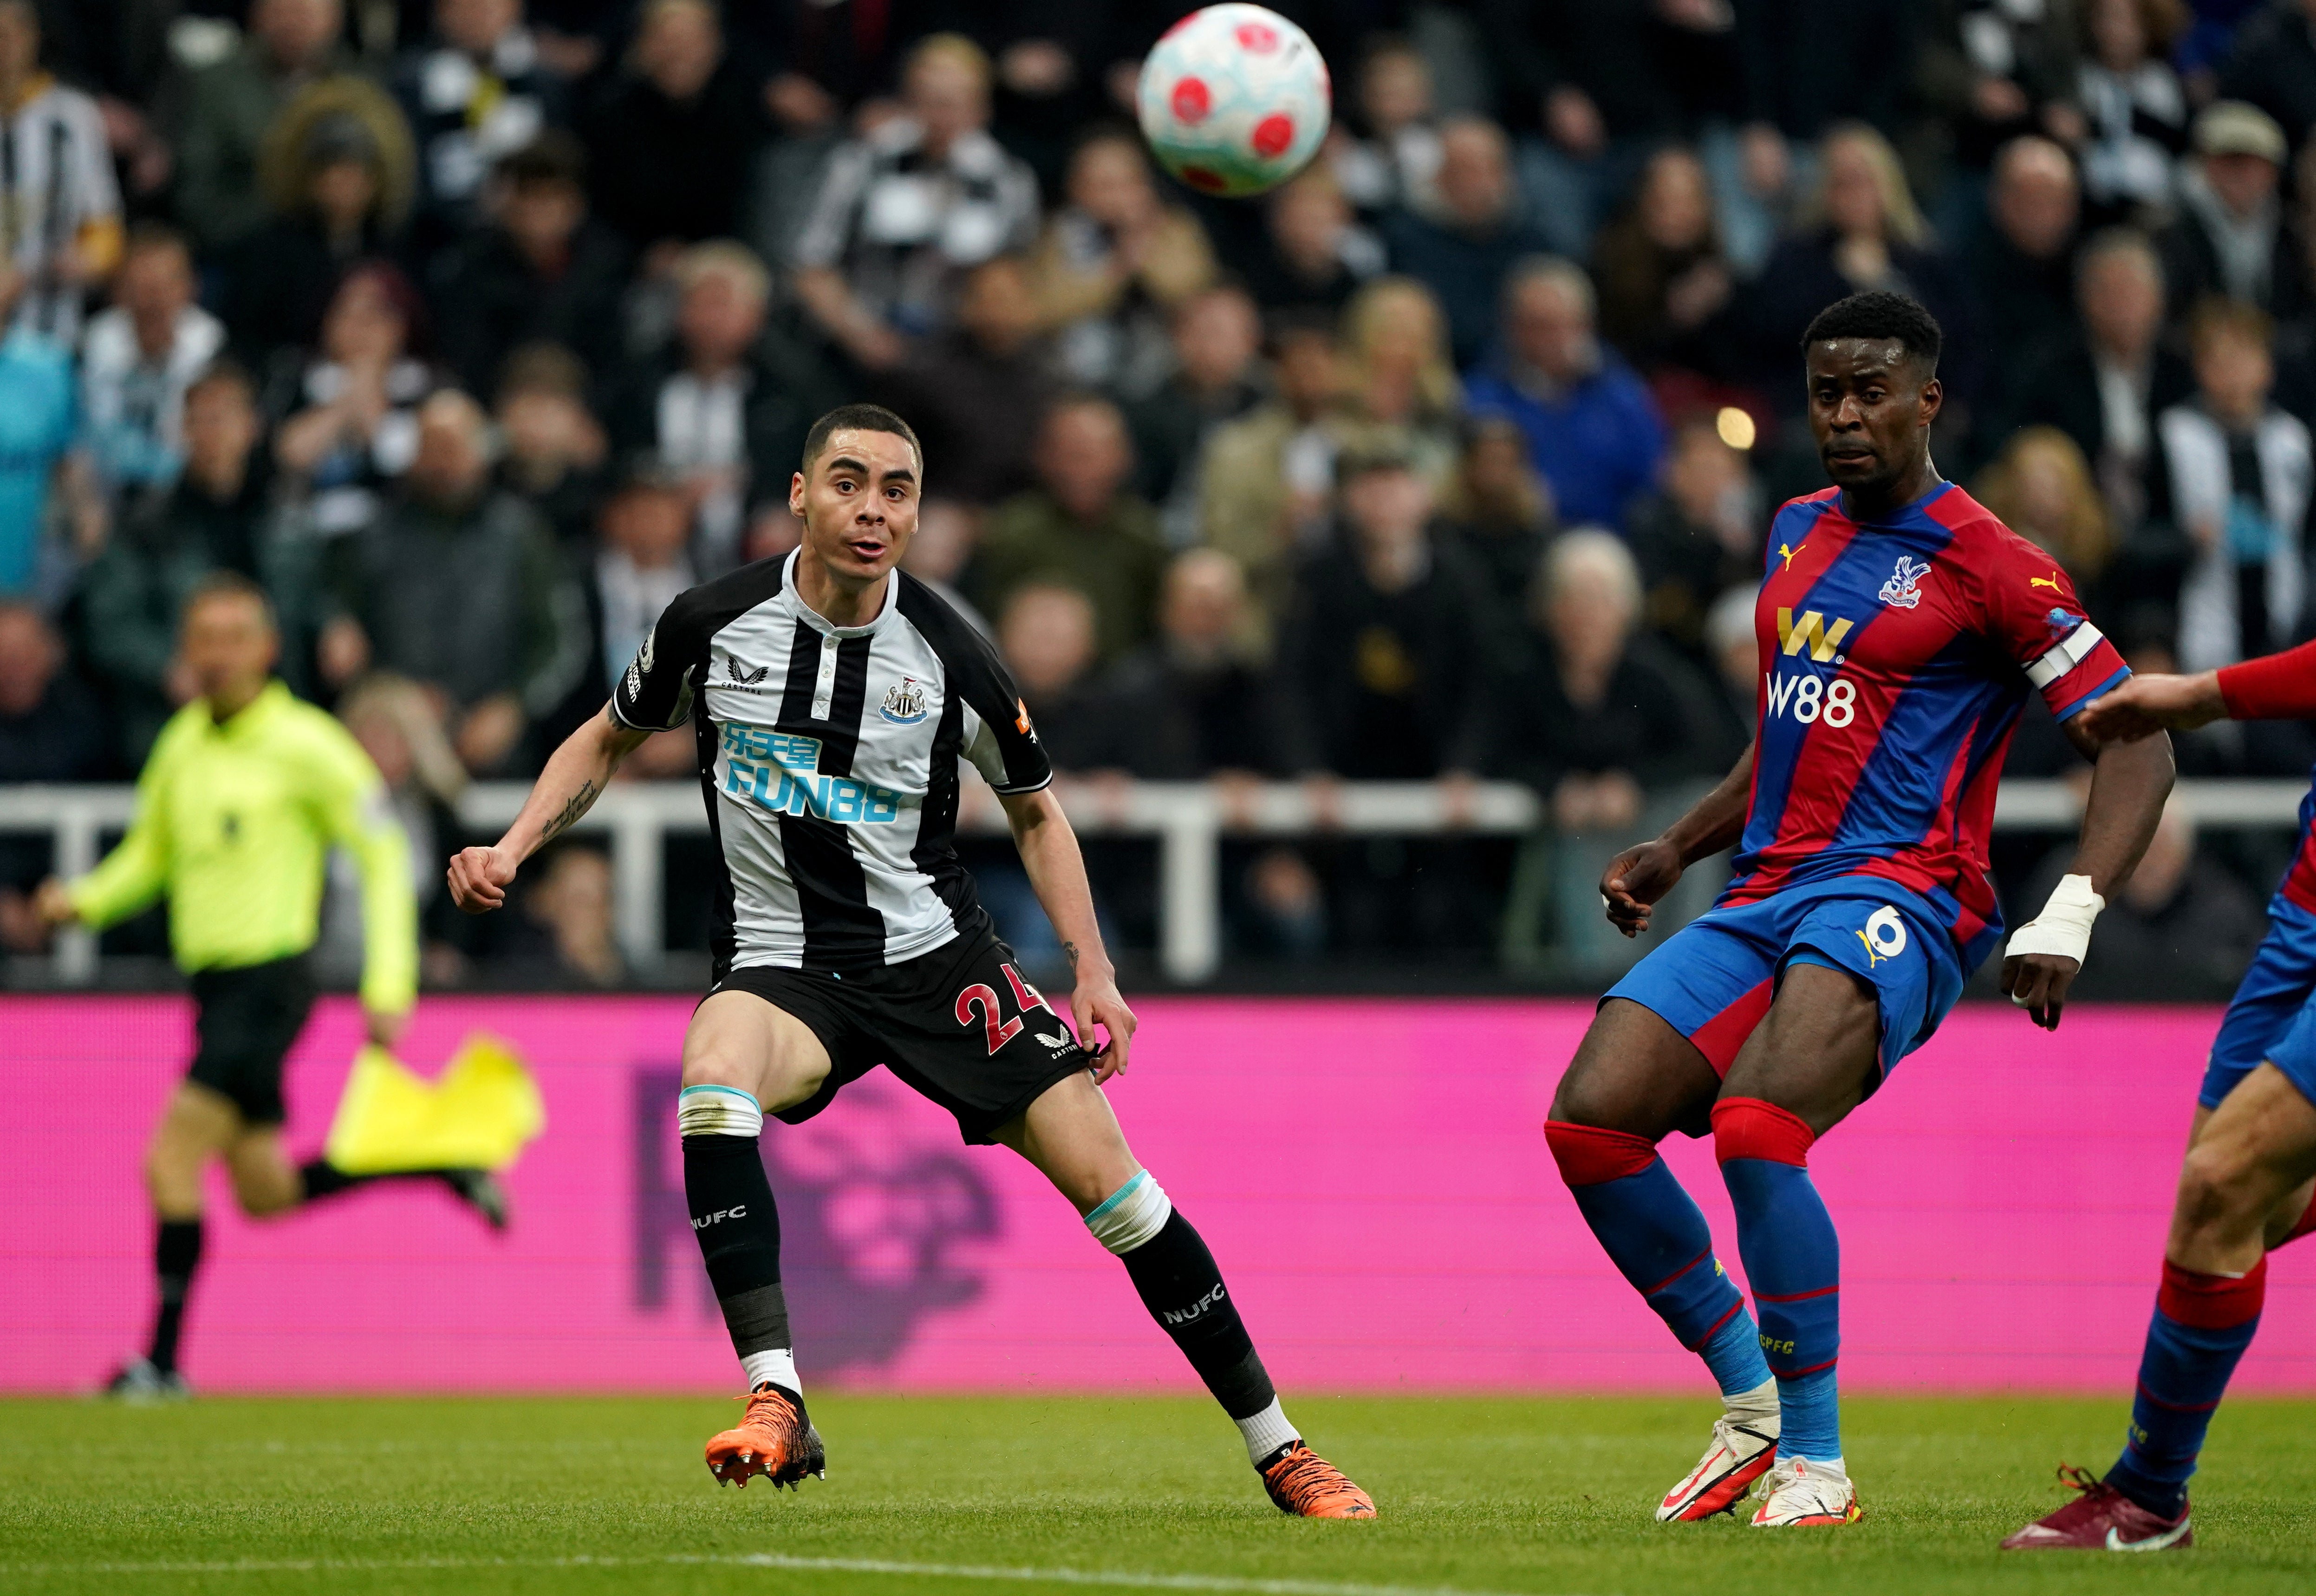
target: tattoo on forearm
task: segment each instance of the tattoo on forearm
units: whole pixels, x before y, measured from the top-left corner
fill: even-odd
[[[581,789],[571,797],[561,812],[541,830],[540,838],[542,844],[551,840],[577,821],[588,810],[598,793],[597,785],[591,779],[584,782]]]
[[[1063,942],[1062,950],[1073,972],[1079,962],[1079,953],[1074,944],[1070,942]]]

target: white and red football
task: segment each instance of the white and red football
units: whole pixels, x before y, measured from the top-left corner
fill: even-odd
[[[1184,16],[1153,47],[1143,64],[1137,90],[1140,129],[1161,164],[1186,185],[1217,196],[1240,197],[1260,193],[1292,177],[1315,155],[1331,123],[1332,85],[1327,66],[1309,37],[1295,23],[1265,8],[1249,4],[1220,4]]]

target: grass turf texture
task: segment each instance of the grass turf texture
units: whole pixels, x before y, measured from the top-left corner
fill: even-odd
[[[1702,1446],[1709,1409],[1703,1400],[1293,1400],[1317,1446],[1374,1493],[1383,1516],[1367,1524],[1288,1521],[1269,1506],[1231,1432],[1204,1401],[827,1396],[812,1407],[831,1450],[830,1476],[795,1494],[716,1488],[699,1459],[702,1441],[738,1410],[715,1399],[209,1400],[152,1410],[58,1401],[0,1402],[0,1588],[19,1596],[71,1592],[746,1592],[935,1596],[1132,1588],[1341,1596],[1384,1588],[1621,1595],[1781,1588],[1878,1592],[2308,1592],[2316,1582],[2316,1403],[2235,1402],[2220,1414],[2200,1484],[2195,1549],[2146,1557],[1995,1554],[1997,1538],[2061,1500],[2051,1473],[2060,1458],[2104,1466],[2124,1427],[2122,1401],[1854,1399],[1845,1405],[1846,1447],[1869,1516],[1848,1530],[1769,1535],[1732,1521],[1659,1527],[1649,1509]]]

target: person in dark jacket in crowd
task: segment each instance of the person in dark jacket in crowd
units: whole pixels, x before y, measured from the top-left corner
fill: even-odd
[[[1268,682],[1245,646],[1247,595],[1243,572],[1229,554],[1196,548],[1177,556],[1168,569],[1159,610],[1159,635],[1150,645],[1127,657],[1102,687],[1106,746],[1100,762],[1148,780],[1189,780],[1224,772],[1265,774],[1275,765],[1278,728]]]
[[[1035,331],[1036,312],[1023,261],[1008,254],[983,263],[967,274],[959,299],[955,328],[913,346],[905,361],[878,381],[885,400],[915,427],[930,458],[940,461],[938,483],[943,494],[981,507],[1031,487],[1036,478],[1032,459],[1038,423],[1059,389]]]
[[[767,110],[756,87],[726,51],[718,10],[709,0],[645,0],[627,59],[610,76],[580,120],[597,214],[637,251],[733,235],[739,228],[741,203],[757,151],[771,129]]]
[[[1403,209],[1386,219],[1383,234],[1394,270],[1414,278],[1431,289],[1447,318],[1454,359],[1459,369],[1477,361],[1493,336],[1504,285],[1518,262],[1545,252],[1545,237],[1524,221],[1511,169],[1509,146],[1501,129],[1483,119],[1466,117],[1448,121],[1440,134],[1442,157],[1437,176],[1438,210],[1430,216]]]

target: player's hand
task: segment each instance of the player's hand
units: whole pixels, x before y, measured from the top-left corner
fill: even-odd
[[[515,877],[519,864],[511,854],[496,847],[471,847],[452,857],[446,875],[454,902],[463,912],[478,915],[504,906],[507,888]]]
[[[58,878],[50,877],[40,883],[33,899],[33,908],[41,921],[50,927],[67,926],[77,922],[79,916],[63,882]]]
[[[391,1013],[366,1008],[364,1012],[367,1033],[371,1043],[382,1049],[391,1050],[396,1043],[405,1029],[410,1016],[407,1012]]]
[[[1664,896],[1683,874],[1684,866],[1679,850],[1661,838],[1624,851],[1612,860],[1602,878],[1599,891],[1610,922],[1628,938],[1636,937],[1648,929],[1652,905]]]
[[[2081,965],[2074,959],[2062,954],[2033,953],[2005,958],[2000,988],[2016,1005],[2026,1009],[2035,1025],[2055,1033],[2069,989]]]
[[[1127,1070],[1130,1042],[1139,1023],[1118,989],[1113,971],[1081,970],[1072,998],[1073,1015],[1081,1046],[1094,1052],[1095,1027],[1100,1025],[1108,1038],[1096,1054],[1095,1078],[1097,1086]]]
[[[2164,730],[2189,731],[2227,717],[2227,708],[2214,670],[2194,675],[2133,675],[2083,709],[2079,717],[2085,732],[2100,743],[2139,740]]]

